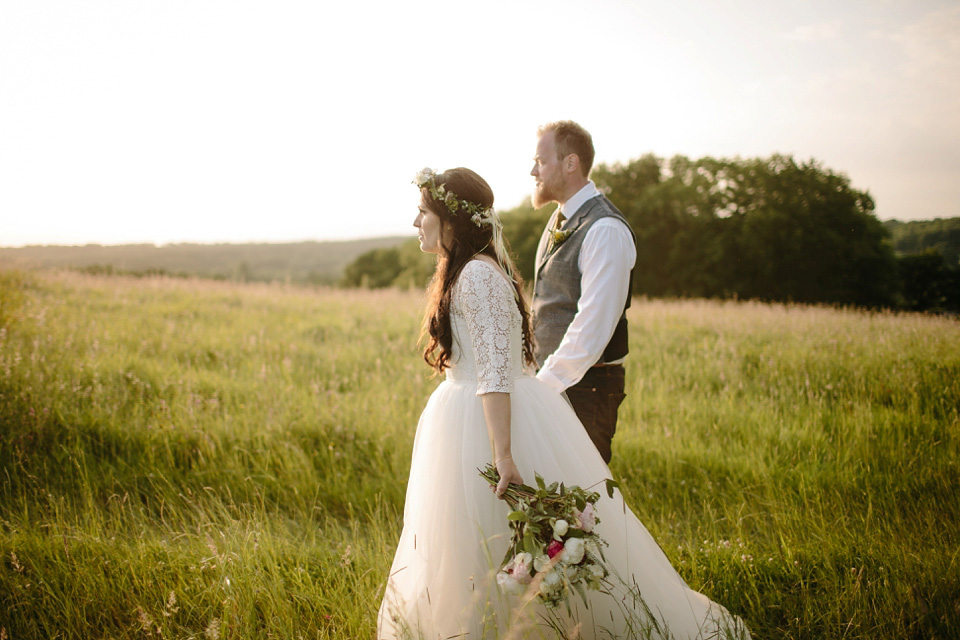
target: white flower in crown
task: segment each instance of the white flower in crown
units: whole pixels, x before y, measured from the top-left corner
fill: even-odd
[[[477,227],[487,224],[493,224],[494,213],[493,209],[486,209],[476,213],[471,216],[471,220]]]
[[[436,174],[432,169],[428,168],[424,168],[417,173],[414,179],[414,183],[421,188],[431,181],[435,178]]]

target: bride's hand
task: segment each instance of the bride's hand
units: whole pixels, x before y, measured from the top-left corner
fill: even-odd
[[[500,476],[500,480],[495,490],[496,497],[502,497],[510,484],[523,484],[523,480],[511,456],[504,456],[497,460],[495,466]]]

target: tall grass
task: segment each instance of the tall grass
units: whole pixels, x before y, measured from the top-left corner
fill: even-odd
[[[415,347],[422,301],[419,292],[347,292],[161,279],[138,280],[63,274],[0,273],[0,638],[373,638],[376,612],[399,532],[410,448],[419,413],[434,384]],[[947,637],[960,635],[960,469],[960,323],[944,318],[744,303],[635,301],[627,389],[612,466],[631,505],[689,583],[743,616],[756,637],[813,638]]]

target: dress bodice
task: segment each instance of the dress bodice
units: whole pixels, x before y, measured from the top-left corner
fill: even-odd
[[[522,323],[513,287],[496,267],[484,260],[472,260],[464,266],[452,290],[450,313],[452,336],[451,366],[446,373],[447,379],[459,381],[477,381],[477,395],[492,392],[513,392],[514,380],[524,374],[522,338]]]

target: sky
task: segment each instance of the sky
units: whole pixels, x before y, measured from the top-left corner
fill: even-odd
[[[488,179],[500,210],[516,207],[533,192],[531,169],[538,125],[560,119],[575,119],[593,134],[597,163],[627,162],[648,153],[664,156],[763,157],[778,153],[816,160],[874,196],[878,218],[908,220],[960,216],[960,4],[952,0],[592,0],[379,1],[221,0],[1,0],[0,5],[0,246],[67,244],[278,242],[412,235],[419,193],[410,181],[419,168],[470,167]]]

